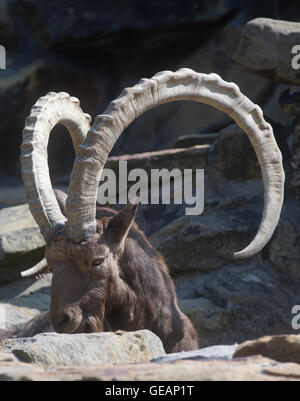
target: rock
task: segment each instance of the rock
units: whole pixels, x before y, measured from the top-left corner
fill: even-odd
[[[185,314],[191,319],[198,333],[200,348],[221,344],[229,344],[238,343],[265,335],[289,333],[296,333],[290,324],[293,317],[291,313],[293,306],[299,303],[298,295],[299,291],[299,282],[290,280],[286,275],[277,272],[266,259],[262,261],[259,256],[252,260],[238,265],[234,264],[228,264],[215,271],[205,272],[192,272],[177,274],[174,279],[180,307]]]
[[[0,182],[1,189],[0,198],[0,208],[6,208],[4,207],[14,206],[26,203],[26,195],[23,183],[21,184],[16,184],[8,185]]]
[[[135,168],[139,168],[144,169],[149,176],[151,169],[161,169],[166,168],[170,170],[177,168],[183,171],[185,169],[193,169],[197,168],[201,169],[205,168],[208,159],[209,145],[202,145],[198,145],[182,149],[169,149],[151,152],[147,152],[138,154],[128,154],[120,156],[113,156],[108,158],[105,168],[109,168],[115,171],[118,178],[119,174],[119,161],[127,161],[128,172],[129,171]]]
[[[45,245],[43,237],[41,236],[39,228],[35,222],[29,210],[28,205],[20,205],[0,210],[0,266],[25,266],[35,261],[39,256],[41,260],[43,256],[43,249]]]
[[[207,134],[189,135],[181,136],[177,138],[174,144],[174,148],[186,148],[191,147],[197,145],[213,144],[215,141],[219,136],[219,134],[210,133],[212,134]]]
[[[134,332],[98,333],[82,334],[74,334],[70,335],[66,334],[46,333],[37,335],[31,338],[8,339],[3,342],[1,352],[11,352],[20,362],[37,363],[46,366],[106,365],[127,363],[144,362],[154,358],[165,354],[161,341],[158,337],[148,330],[141,330]]]
[[[20,23],[20,51],[12,55],[11,67],[0,78],[0,118],[2,122],[0,129],[1,146],[0,157],[0,171],[7,175],[19,176],[19,148],[24,121],[38,97],[50,91],[65,91],[81,100],[83,110],[94,117],[105,110],[109,102],[118,96],[125,87],[135,85],[142,77],[150,77],[164,69],[176,70],[185,66],[206,73],[217,72],[224,80],[236,82],[246,96],[263,107],[274,94],[274,85],[244,70],[232,60],[246,16],[232,13],[241,6],[220,0],[212,11],[208,1],[199,3],[194,1],[184,5],[172,5],[171,15],[167,3],[163,6],[156,0],[151,6],[128,1],[128,13],[115,12],[114,5],[104,7],[89,0],[83,5],[73,4],[64,7],[56,0],[40,6],[38,0],[18,0],[14,2],[14,14]],[[178,135],[217,132],[232,121],[229,117],[209,106],[192,102],[176,102],[163,105],[147,112],[126,129],[126,134],[121,136],[112,150],[112,154],[136,153],[172,147]],[[52,177],[69,173],[72,167],[74,155],[71,142],[65,128],[56,127],[49,141],[49,163]],[[136,64],[135,57],[138,52],[140,61]],[[110,63],[103,63],[104,57]]]
[[[240,14],[226,23],[216,32],[209,35],[208,29],[198,40],[198,45],[187,51],[187,41],[193,44],[196,39],[195,34],[189,39],[185,37],[180,53],[178,39],[172,48],[170,44],[161,54],[151,54],[150,49],[144,60],[149,60],[148,65],[143,67],[138,79],[136,73],[136,67],[120,65],[124,72],[118,75],[119,88],[130,86],[143,76],[150,77],[158,71],[165,69],[175,70],[184,67],[190,68],[196,71],[206,73],[215,72],[228,82],[234,82],[240,87],[241,91],[255,103],[259,104],[262,109],[272,95],[275,89],[273,84],[262,78],[248,72],[232,60],[232,56],[237,48],[244,21]],[[121,153],[143,152],[150,150],[172,147],[176,138],[184,134],[198,134],[210,132],[217,132],[232,122],[230,117],[210,106],[193,102],[175,102],[158,106],[139,117],[133,124],[126,129],[126,135],[121,135],[113,150],[114,154]],[[107,97],[113,98],[119,95],[120,89]],[[168,58],[163,65],[164,58],[168,53]],[[105,102],[103,109],[107,106]]]
[[[295,85],[299,85],[300,82],[299,71],[292,66],[292,59],[295,55],[292,54],[292,48],[296,45],[300,43],[300,23],[263,18],[257,18],[248,22],[243,29],[239,46],[233,58],[246,69],[259,75],[273,79],[278,82]]]
[[[33,278],[29,278],[10,282],[5,284],[0,285],[0,302],[28,308],[43,310],[48,310],[50,303],[50,290],[52,275],[48,274],[45,276],[37,280]]]
[[[89,74],[83,75],[70,64],[56,62],[45,59],[39,59],[18,67],[17,62],[14,70],[8,68],[7,75],[0,79],[0,116],[2,123],[0,128],[1,148],[6,150],[1,152],[0,163],[0,169],[3,174],[20,177],[20,166],[19,162],[20,148],[25,120],[29,114],[32,106],[36,103],[37,99],[51,91],[62,91],[67,92],[81,100],[81,106],[84,112],[94,115],[99,97],[99,90],[93,75]],[[58,126],[53,129],[49,140],[48,151],[50,170],[51,175],[55,177],[70,171],[73,165],[74,155],[71,138],[64,127]]]
[[[0,328],[8,330],[11,330],[15,328],[19,325],[28,321],[40,313],[40,310],[31,308],[13,305],[4,303],[0,303],[0,313],[4,313],[5,315],[5,319],[3,327],[0,327]]]
[[[253,355],[261,355],[270,358],[279,362],[293,362],[299,364],[300,362],[300,335],[280,335],[276,336],[266,336],[252,341],[248,341],[242,344],[240,344],[234,354],[234,358],[238,358],[245,357]]]
[[[149,363],[129,364],[114,366],[96,366],[64,367],[45,369],[40,366],[14,362],[0,362],[0,380],[9,381],[29,381],[101,381],[114,381],[115,388],[118,387],[115,381],[149,381],[149,388],[153,385],[151,381],[254,381],[279,381],[300,380],[300,368],[298,364],[288,363],[278,363],[269,359],[258,357],[253,357],[239,360],[229,361],[218,360],[190,361],[187,360],[174,363]]]
[[[68,7],[61,7],[61,3],[57,0],[50,0],[42,8],[37,0],[17,0],[17,11],[29,22],[34,34],[43,47],[64,46],[87,46],[104,47],[114,44],[118,33],[128,36],[131,31],[140,31],[154,30],[163,25],[165,30],[170,30],[181,25],[205,23],[215,23],[237,8],[233,2],[218,0],[212,10],[209,1],[204,1],[200,4],[196,1],[192,1],[186,4],[178,4],[168,1],[163,4],[157,0],[155,0],[150,4],[127,0],[123,3],[121,8],[115,3],[100,4],[91,0],[86,0],[84,4],[78,3],[68,4]],[[138,36],[134,36],[135,41],[139,40]]]
[[[4,362],[10,362],[14,361],[13,355],[9,353],[4,352],[0,352],[0,364]]]
[[[261,174],[259,164],[254,150],[247,136],[236,124],[233,124],[221,130],[218,139],[214,142],[213,161],[213,166],[223,174],[227,179],[236,180],[245,180],[260,177]]]
[[[289,276],[293,280],[299,281],[300,275],[299,269],[300,251],[300,226],[294,225],[290,220],[286,219],[282,219],[280,222],[274,238],[271,244],[270,249],[270,260],[275,267],[281,272]]]
[[[9,5],[9,0],[2,0],[0,4],[0,27],[1,45],[12,47],[10,46],[15,45],[15,43],[17,39],[17,33],[16,28],[14,22],[12,18],[11,11]]]
[[[183,360],[195,360],[212,359],[216,359],[231,360],[233,355],[237,348],[239,344],[230,345],[226,346],[222,345],[207,347],[199,350],[193,351],[183,352],[168,354],[167,355],[152,359],[150,362],[161,362],[166,363],[178,361]]]
[[[300,118],[299,116],[295,118],[292,127],[291,134],[289,138],[290,156],[289,161],[290,159],[290,171],[288,177],[288,184],[290,188],[294,189],[299,197],[300,189]]]
[[[204,271],[213,270],[227,263],[228,259],[234,252],[241,249],[249,243],[254,233],[259,224],[260,216],[257,212],[256,208],[260,200],[252,199],[249,203],[245,199],[230,202],[207,210],[201,215],[192,216],[184,215],[161,229],[150,237],[152,244],[160,250],[165,258],[172,274],[180,272],[197,270]]]
[[[293,87],[295,88],[289,88],[284,91],[281,95],[279,99],[280,106],[282,107],[284,111],[292,115],[299,115],[300,113],[300,91],[298,87]]]

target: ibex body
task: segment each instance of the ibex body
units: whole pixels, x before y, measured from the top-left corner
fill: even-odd
[[[151,79],[144,79],[132,88],[127,88],[108,108],[103,115],[97,116],[91,129],[89,129],[89,117],[80,109],[78,100],[63,93],[51,93],[37,102],[25,124],[21,160],[23,177],[31,211],[47,243],[45,261],[23,275],[39,274],[45,271],[53,271],[50,318],[54,331],[65,333],[90,332],[121,329],[126,330],[149,328],[161,338],[167,353],[197,348],[197,339],[195,331],[187,317],[178,308],[174,286],[167,269],[161,257],[133,222],[137,205],[130,204],[118,213],[106,208],[96,208],[96,196],[102,170],[112,147],[125,128],[142,113],[158,104],[178,100],[192,100],[209,104],[230,115],[247,134],[256,151],[261,168],[265,186],[265,201],[263,218],[257,234],[250,245],[245,249],[235,254],[234,258],[250,257],[260,251],[271,237],[277,224],[283,200],[284,175],[281,155],[274,138],[271,126],[264,121],[261,110],[242,94],[235,84],[225,82],[215,74],[200,74],[188,69],[183,69],[174,73],[167,71],[157,74]],[[47,163],[47,144],[51,129],[58,123],[64,124],[71,134],[76,152],[76,157],[71,177],[68,196],[58,192],[56,197],[51,185]],[[36,328],[34,321],[27,331],[32,334]],[[45,313],[42,322],[48,318]]]

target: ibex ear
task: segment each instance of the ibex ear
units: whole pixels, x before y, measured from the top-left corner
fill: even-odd
[[[132,204],[130,203],[125,207],[117,214],[111,218],[105,231],[105,235],[107,238],[109,244],[123,248],[125,240],[132,225],[133,224],[138,204]]]
[[[63,191],[58,189],[54,189],[54,192],[60,208],[62,213],[66,218],[67,216],[66,208],[66,204],[67,194]]]

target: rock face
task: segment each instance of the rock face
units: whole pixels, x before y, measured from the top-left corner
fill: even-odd
[[[218,346],[213,346],[194,351],[182,352],[169,354],[165,356],[161,356],[157,358],[155,358],[150,362],[163,362],[165,363],[178,361],[183,360],[193,360],[214,359],[231,360],[234,354],[238,347],[238,343],[233,345],[229,345],[225,346],[220,345]]]
[[[132,86],[144,77],[150,77],[162,70],[176,70],[185,66],[206,73],[216,72],[225,80],[235,82],[251,100],[264,107],[276,88],[264,79],[249,73],[233,61],[232,57],[238,45],[240,33],[245,22],[264,11],[271,17],[278,8],[270,5],[266,11],[259,2],[244,5],[234,0],[218,0],[213,9],[208,1],[190,1],[183,4],[166,1],[162,4],[158,0],[151,2],[151,6],[146,3],[129,0],[122,2],[122,7],[114,3],[105,2],[105,6],[92,0],[88,0],[83,3],[53,0],[41,4],[36,0],[1,1],[6,11],[0,12],[0,28],[1,38],[14,36],[15,47],[7,47],[7,69],[0,74],[0,118],[2,122],[0,129],[1,146],[0,153],[0,168],[4,175],[19,176],[19,149],[24,121],[32,106],[39,97],[50,91],[65,91],[80,99],[83,110],[94,117],[105,110],[109,102],[118,96],[125,87]],[[145,152],[171,147],[178,136],[218,131],[229,124],[230,119],[220,112],[206,105],[194,104],[190,102],[177,102],[158,107],[144,114],[127,129],[113,149],[114,154]],[[72,145],[65,128],[57,127],[50,138],[49,149],[50,170],[53,176],[69,174],[73,161]],[[138,53],[140,62],[135,62]],[[1,26],[1,17],[4,21]]]
[[[270,359],[258,357],[232,361],[213,360],[195,361],[179,361],[175,363],[148,363],[130,364],[114,366],[70,367],[60,367],[56,369],[44,369],[40,366],[14,362],[10,360],[9,354],[4,354],[3,362],[0,362],[0,380],[9,381],[79,381],[83,380],[120,381],[149,381],[149,387],[152,385],[150,381],[180,381],[184,380],[189,381],[283,381],[300,380],[300,369],[298,364],[290,363],[277,363]]]
[[[36,363],[46,366],[71,366],[106,365],[149,361],[151,359],[165,354],[162,344],[159,338],[147,329],[135,332],[98,333],[86,334],[75,334],[69,335],[65,334],[47,333],[41,334],[31,338],[19,339],[9,339],[4,341],[1,348],[1,352],[7,352],[12,353],[19,362]]]
[[[297,55],[292,53],[293,46],[300,44],[300,24],[295,22],[282,21],[264,18],[257,18],[248,22],[245,26],[242,33],[239,47],[234,57],[237,62],[247,69],[255,73],[275,80],[279,82],[295,85],[299,85],[300,81],[299,72],[298,68],[293,68],[292,58]]]
[[[39,256],[41,256],[45,243],[39,229],[30,212],[28,205],[21,205],[19,206],[11,207],[0,210],[0,271],[2,266],[9,266],[9,265],[22,267],[27,265]]]
[[[223,174],[228,179],[232,179],[241,181],[243,180],[260,177],[260,169],[258,161],[253,148],[248,138],[236,124],[233,124],[220,131],[218,139],[214,142],[213,166]]]
[[[300,335],[281,335],[279,336],[266,336],[253,341],[248,341],[240,345],[237,349],[234,354],[234,358],[245,357],[253,355],[261,355],[265,357],[273,359],[279,362],[293,362],[299,364],[300,362]]]

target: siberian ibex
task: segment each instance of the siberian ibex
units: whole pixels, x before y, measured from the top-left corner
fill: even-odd
[[[150,79],[143,79],[135,86],[125,89],[117,99],[110,103],[104,114],[97,116],[91,130],[89,126],[90,118],[80,109],[78,100],[63,93],[50,93],[38,100],[26,122],[21,153],[22,172],[30,209],[46,241],[46,259],[22,275],[27,276],[50,271],[53,273],[51,294],[50,320],[53,329],[60,333],[96,332],[121,329],[125,330],[150,329],[160,337],[167,352],[193,349],[197,347],[197,335],[190,321],[179,309],[173,284],[163,260],[133,222],[137,205],[130,204],[118,213],[109,209],[96,206],[97,191],[102,170],[109,154],[116,141],[126,127],[144,112],[159,104],[180,100],[191,100],[211,105],[232,117],[248,136],[255,150],[261,167],[265,191],[265,201],[262,221],[255,237],[249,246],[232,256],[236,259],[251,257],[261,250],[270,239],[278,222],[283,200],[284,173],[281,154],[274,138],[271,125],[264,121],[261,109],[241,93],[237,85],[223,81],[218,75],[197,73],[189,69],[181,69],[176,72],[163,71]],[[62,193],[55,194],[50,181],[47,157],[47,147],[50,131],[58,123],[64,124],[71,134],[76,152],[76,156],[71,176],[68,196]],[[33,334],[49,328],[47,324],[48,314],[44,313],[29,323],[24,329],[11,335]]]

